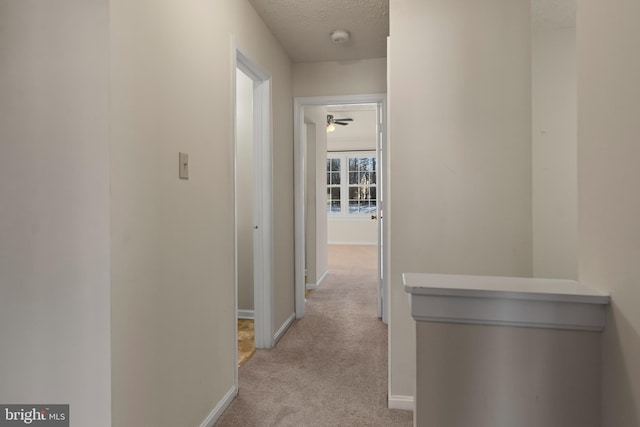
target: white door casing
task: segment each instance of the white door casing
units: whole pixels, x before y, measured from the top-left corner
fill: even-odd
[[[377,150],[378,163],[379,183],[386,179],[387,166],[386,161],[386,130],[384,125],[386,120],[386,94],[366,94],[360,95],[309,97],[298,97],[294,99],[294,154],[295,232],[295,270],[294,274],[296,318],[304,318],[305,310],[305,233],[304,184],[305,180],[303,135],[304,107],[338,105],[377,104],[378,125]],[[379,279],[377,295],[378,301],[378,314],[386,324],[388,317],[388,307],[386,295],[388,294],[388,279],[385,274],[387,270],[382,267],[386,261],[388,246],[384,244],[387,240],[387,222],[379,220],[383,213],[381,201],[386,200],[387,185],[382,185],[378,198],[378,275]]]
[[[253,147],[254,169],[253,178],[254,186],[253,209],[253,243],[255,344],[255,348],[271,348],[274,344],[273,274],[272,185],[271,89],[270,76],[252,61],[238,48],[234,39],[232,43],[232,63],[233,67],[232,74],[234,92],[233,99],[234,123],[237,122],[236,111],[236,69],[240,70],[253,81]],[[237,231],[236,229],[234,244],[235,272],[234,313],[237,320],[237,301],[238,285],[237,270],[238,266],[237,251]],[[236,356],[234,362],[236,387],[238,383],[237,360],[237,322],[234,318],[234,327],[233,344]],[[234,188],[236,173],[236,138],[234,125]],[[234,220],[237,225],[237,195],[234,189]]]

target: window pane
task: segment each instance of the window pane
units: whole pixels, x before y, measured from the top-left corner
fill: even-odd
[[[349,200],[349,214],[375,214],[377,209],[376,208],[376,201],[367,201]]]
[[[331,184],[338,185],[340,184],[340,173],[338,172],[332,172],[331,175]]]
[[[354,184],[358,184],[358,176],[357,172],[349,172],[349,183],[350,185]]]
[[[331,159],[327,159],[326,162],[326,169],[328,173],[331,169]]]
[[[377,209],[376,206],[376,202],[374,201],[369,201],[365,202],[361,202],[360,207],[360,213],[373,214],[375,214]]]
[[[331,200],[335,200],[339,201],[340,200],[340,196],[341,190],[339,187],[331,187],[330,190],[330,195]]]
[[[349,199],[352,200],[358,200],[359,198],[359,190],[357,186],[350,186],[349,189]]]
[[[376,199],[376,186],[349,186],[349,199],[356,200],[363,200]]]
[[[358,177],[358,184],[362,186],[367,186],[371,184],[370,179],[370,172],[359,172]]]
[[[331,159],[331,170],[334,171],[340,171],[340,159]]]
[[[341,213],[340,191],[340,187],[327,187],[327,209],[329,213]]]
[[[371,184],[376,184],[376,172],[370,172],[370,178]]]
[[[331,173],[329,172],[327,172],[327,184],[331,184],[331,181],[330,176],[331,178]]]
[[[377,188],[375,187],[370,187],[370,199],[373,200],[377,200]]]
[[[341,205],[340,201],[329,201],[331,202],[327,202],[327,209],[328,213],[333,214],[337,214],[341,213]]]

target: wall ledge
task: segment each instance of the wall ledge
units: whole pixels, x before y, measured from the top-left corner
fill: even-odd
[[[486,276],[404,273],[403,277],[404,287],[409,296],[412,317],[417,321],[495,325],[557,329],[601,331],[605,328],[606,308],[610,301],[610,295],[571,280]]]

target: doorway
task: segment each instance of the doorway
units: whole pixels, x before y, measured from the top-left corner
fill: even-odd
[[[377,230],[378,276],[377,296],[378,304],[378,315],[386,324],[388,317],[387,300],[388,290],[385,263],[388,261],[386,243],[387,226],[383,219],[384,213],[386,166],[386,134],[384,125],[386,120],[386,96],[382,94],[327,97],[295,98],[294,115],[295,137],[294,153],[295,159],[295,265],[296,317],[300,318],[304,316],[307,266],[306,262],[307,256],[305,248],[315,247],[307,242],[307,235],[312,235],[306,222],[307,218],[315,216],[316,220],[322,216],[327,217],[327,206],[335,212],[338,208],[344,220],[353,220],[357,215],[347,218],[353,213],[360,214],[359,225],[367,227],[372,225]],[[310,137],[309,124],[305,124],[305,110],[316,118],[306,120],[313,121],[318,136],[330,126],[330,116],[337,117],[326,112],[340,113],[350,111],[358,111],[373,110],[374,142],[370,147],[359,146],[359,150],[354,150],[350,159],[347,149],[340,155],[334,146],[333,157],[345,158],[338,174],[324,169],[329,163],[326,159],[326,148],[323,154],[325,158],[319,158],[320,153],[311,153],[317,156],[315,163],[319,185],[315,189],[317,194],[325,195],[328,190],[331,199],[331,191],[343,195],[344,201],[329,200],[329,205],[314,206],[315,212],[307,212],[306,200],[313,197],[307,195],[307,181],[313,164],[305,164],[309,155],[306,151],[307,141]],[[326,170],[328,176],[341,174],[339,180],[345,188],[327,188],[324,176]],[[366,178],[366,185],[361,183],[353,188],[349,187],[349,172],[358,180]],[[347,196],[352,192],[365,194],[363,202]],[[355,164],[360,164],[362,170],[349,170],[349,161]],[[368,216],[374,223],[363,222],[363,215]],[[376,174],[370,169],[364,170],[375,165],[377,169]],[[322,227],[318,227],[316,233],[322,233]],[[374,176],[376,181],[373,185],[371,180]],[[370,203],[373,195],[374,203]]]
[[[272,229],[271,132],[270,77],[245,56],[241,51],[236,49],[236,65],[233,77],[234,95],[234,200],[235,226],[235,319],[253,320],[254,344],[255,349],[269,348],[273,347],[273,280]],[[235,342],[238,336],[238,322],[235,323],[234,346],[236,350],[235,370],[237,379],[238,344]]]

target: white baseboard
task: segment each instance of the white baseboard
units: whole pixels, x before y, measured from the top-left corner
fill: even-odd
[[[328,270],[324,272],[324,273],[320,278],[317,283],[308,283],[305,285],[307,290],[311,290],[318,289],[321,285],[322,283],[328,275],[329,271]]]
[[[375,246],[379,243],[376,242],[364,241],[330,241],[329,240],[328,245],[340,245],[361,246]]]
[[[414,410],[414,396],[390,395],[388,399],[388,409],[396,409],[410,411]]]
[[[222,399],[205,419],[201,424],[200,427],[213,427],[213,426],[235,398],[238,392],[237,387],[234,385],[225,395]]]
[[[280,340],[287,330],[295,320],[297,315],[293,312],[290,316],[284,323],[276,333],[274,336],[274,346]]]
[[[237,318],[240,319],[244,319],[253,320],[255,319],[254,310],[248,310],[238,309],[237,312]]]

